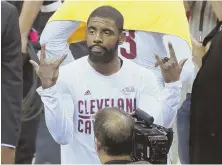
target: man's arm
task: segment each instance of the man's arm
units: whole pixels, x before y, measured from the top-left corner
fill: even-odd
[[[166,83],[164,90],[161,93],[157,82],[156,76],[148,70],[148,72],[144,72],[144,74],[141,85],[138,97],[138,108],[145,111],[145,112],[154,117],[154,123],[168,128],[172,126],[172,122],[173,122],[176,116],[176,115],[180,101],[180,97],[182,85],[180,81],[175,82],[171,83]]]
[[[163,118],[164,122],[163,126],[167,128],[172,128],[172,126],[177,114],[177,110],[179,109],[179,106],[181,102],[181,93],[182,85],[181,81],[176,81],[178,82],[170,83],[165,83],[165,86],[162,92],[161,99],[163,103]]]
[[[176,56],[177,60],[180,61],[183,59],[187,59],[186,63],[184,64],[183,69],[181,73],[180,78],[182,82],[182,83],[187,82],[191,83],[193,76],[192,78],[193,74],[194,66],[192,60],[192,53],[191,48],[187,42],[181,38],[176,36],[170,35],[164,35],[163,40],[165,48],[167,52],[168,57],[170,57],[170,51],[169,53],[168,43],[171,42]]]
[[[1,115],[2,113],[1,121],[2,127],[1,125],[2,131],[1,129],[2,135],[1,139],[2,151],[2,163],[7,163],[14,164],[14,151],[10,148],[14,148],[17,144],[19,138],[20,130],[20,114],[22,106],[23,92],[23,76],[22,78],[23,72],[22,66],[21,43],[20,31],[19,29],[18,14],[16,8],[6,2],[1,2],[2,8],[2,14],[4,14],[6,18],[2,19],[4,26],[5,24],[5,29],[2,33],[1,61],[2,85],[2,98]]]
[[[180,75],[180,80],[182,84],[181,95],[180,93],[181,98],[179,104],[178,102],[178,106],[182,104],[182,103],[186,98],[186,94],[190,92],[192,87],[194,72],[195,70],[194,65],[192,59],[192,53],[191,49],[189,45],[186,41],[179,37],[171,35],[164,35],[163,40],[168,57],[170,57],[170,52],[168,47],[168,43],[171,42],[175,53],[175,55],[178,61],[180,61],[183,59],[187,59],[186,63],[184,65]]]
[[[38,93],[41,97],[42,102],[43,100],[45,110],[45,114],[46,124],[48,128],[50,133],[56,142],[62,145],[66,145],[72,137],[73,135],[73,124],[74,106],[70,91],[69,84],[65,83],[70,81],[66,79],[68,78],[66,76],[65,70],[64,70],[60,68],[60,72],[59,74],[61,75],[54,86],[50,87],[51,88],[44,89],[40,86],[37,90]]]
[[[69,48],[69,44],[67,41],[71,34],[77,29],[80,24],[80,22],[76,21],[54,21],[47,23],[42,33],[40,40],[40,44],[43,45],[45,44],[46,46],[46,57],[52,57],[57,58],[62,55],[67,55],[66,59],[65,60],[62,64],[63,65],[68,63],[74,60],[74,58]]]
[[[165,86],[162,94],[162,98],[164,105],[164,116],[165,126],[168,127],[172,127],[172,125],[175,119],[179,108],[186,98],[186,94],[191,92],[192,85],[193,81],[194,71],[194,67],[192,59],[192,54],[191,49],[187,42],[181,38],[176,36],[168,35],[164,35],[163,40],[165,47],[167,51],[168,57],[170,57],[170,53],[168,45],[169,42],[173,43],[172,44],[175,55],[178,62],[182,60],[183,59],[187,59],[186,63],[184,65],[180,74],[180,78],[179,81],[172,83],[165,83]]]
[[[169,55],[168,54],[169,60],[166,62],[162,61],[157,55],[156,59],[161,71],[163,77],[165,82],[165,84],[162,95],[163,107],[163,112],[164,126],[167,127],[171,127],[173,122],[175,118],[180,104],[187,97],[185,97],[191,87],[192,81],[193,71],[193,66],[191,58],[189,58],[189,54],[191,57],[190,49],[187,43],[180,38],[179,37],[171,36],[166,36],[168,35],[164,36],[163,40],[168,46],[165,45],[167,51]],[[186,61],[190,62],[192,64],[185,67],[186,63],[187,65]],[[182,86],[183,84],[183,90],[181,93]]]
[[[21,12],[19,19],[19,23],[21,35],[22,41],[22,52],[25,53],[27,52],[27,48],[28,38],[29,33],[38,14],[40,10],[43,3],[43,0],[33,1],[29,1],[25,0],[23,3],[22,9]]]
[[[140,82],[141,82],[138,93],[137,94],[137,102],[138,108],[142,110],[151,116],[154,117],[154,123],[159,125],[163,125],[163,115],[161,97],[161,93],[158,84],[156,76],[150,71],[148,70],[144,71],[144,72]]]

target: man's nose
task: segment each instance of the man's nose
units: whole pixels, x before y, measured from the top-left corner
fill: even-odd
[[[102,43],[102,39],[100,34],[96,34],[94,42],[97,43]]]

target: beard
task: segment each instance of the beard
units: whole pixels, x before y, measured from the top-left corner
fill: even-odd
[[[98,44],[93,45],[88,47],[89,51],[89,57],[90,61],[94,62],[95,63],[108,63],[114,59],[115,58],[119,43],[118,40],[115,46],[116,47],[110,48],[112,49],[107,49],[107,48],[102,46]],[[97,52],[92,50],[96,47],[99,48],[101,50],[103,51],[99,51]]]

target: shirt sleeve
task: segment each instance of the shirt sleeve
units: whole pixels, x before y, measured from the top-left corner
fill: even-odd
[[[163,90],[164,91],[160,91],[158,83],[155,75],[151,72],[144,72],[144,75],[141,82],[141,86],[139,90],[138,99],[138,108],[139,108],[144,111],[149,115],[154,117],[154,123],[168,128],[171,127],[174,120],[176,116],[178,108],[180,101],[181,91],[182,85],[180,81],[175,82],[166,84]]]
[[[138,108],[142,110],[154,118],[154,123],[159,125],[163,125],[163,111],[161,107],[161,95],[160,91],[156,77],[152,72],[147,70],[147,72],[144,72],[142,79],[141,77],[141,82],[140,86],[138,90],[137,97],[137,102]]]
[[[62,145],[68,144],[70,139],[72,139],[73,135],[73,124],[74,108],[74,104],[69,85],[69,84],[65,83],[70,81],[62,79],[61,79],[58,79],[56,85],[55,85],[50,88],[44,89],[40,86],[37,90],[38,93],[41,97],[42,102],[44,103],[45,113],[46,124],[49,130],[49,131],[56,142]],[[61,71],[59,75],[62,75]]]
[[[67,41],[70,36],[79,26],[81,22],[75,21],[53,21],[48,23],[47,23],[43,31],[40,39],[40,43],[41,45],[45,44],[46,46],[46,57],[52,57],[57,58],[62,56],[63,55],[67,55],[66,59],[65,59],[61,65],[65,65],[65,64],[69,63],[74,60],[74,58],[69,48],[69,44]]]
[[[1,144],[1,146],[6,147],[7,147],[15,149],[15,146],[14,145],[4,144],[5,143]]]
[[[172,126],[177,114],[177,111],[179,107],[181,99],[181,93],[182,85],[181,81],[177,81],[177,82],[170,83],[166,83],[164,88],[162,92],[162,96],[161,97],[163,105],[163,126],[167,128],[173,127]]]

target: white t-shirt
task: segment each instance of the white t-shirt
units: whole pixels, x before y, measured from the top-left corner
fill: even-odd
[[[164,116],[160,92],[156,77],[152,72],[128,60],[123,58],[123,64],[120,70],[116,73],[110,76],[105,76],[97,72],[88,62],[88,56],[87,56],[60,67],[60,71],[59,78],[55,86],[44,90],[40,86],[37,90],[44,104],[45,109],[46,123],[53,138],[59,143],[63,145],[69,144],[69,150],[63,163],[82,164],[91,164],[100,163],[99,159],[95,151],[94,144],[94,133],[93,128],[94,116],[98,109],[106,107],[117,107],[131,114],[138,108],[153,116],[156,124],[163,125],[163,121],[166,117],[170,118],[172,116]],[[172,93],[177,99],[180,92],[180,90],[175,90],[175,85],[170,84],[166,84],[166,88],[173,88]]]

